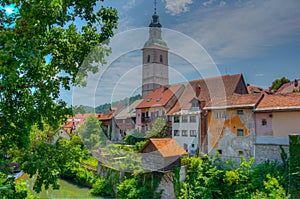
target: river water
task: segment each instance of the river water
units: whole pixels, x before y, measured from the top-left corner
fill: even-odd
[[[50,188],[47,190],[43,190],[40,194],[36,194],[32,189],[33,188],[34,180],[29,178],[29,176],[25,175],[21,176],[21,180],[23,180],[26,182],[27,186],[31,191],[32,194],[38,196],[42,199],[72,199],[76,198],[87,199],[105,199],[105,197],[93,196],[89,193],[90,189],[85,187],[79,186],[66,180],[60,179],[58,181],[60,185],[60,189],[58,190],[53,190]]]

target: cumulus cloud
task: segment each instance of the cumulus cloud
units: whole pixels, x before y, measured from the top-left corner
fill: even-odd
[[[166,0],[166,6],[167,12],[171,14],[172,15],[176,15],[190,11],[189,10],[189,9],[188,5],[193,3],[193,1],[191,0]]]
[[[259,52],[259,50],[267,46],[279,45],[285,42],[292,41],[300,33],[300,13],[298,8],[300,7],[300,1],[294,0],[283,2],[280,0],[267,0],[265,1],[256,0],[224,7],[216,6],[212,8],[199,8],[192,12],[185,18],[185,22],[175,28],[191,36],[198,41],[217,59],[222,58],[250,57]],[[195,19],[199,20],[195,24]]]

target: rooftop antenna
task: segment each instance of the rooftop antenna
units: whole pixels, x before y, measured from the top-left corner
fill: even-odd
[[[157,8],[157,0],[154,0],[154,11],[156,14]]]

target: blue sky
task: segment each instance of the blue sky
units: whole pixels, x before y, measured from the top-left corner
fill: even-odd
[[[267,88],[274,79],[284,76],[292,80],[300,77],[300,0],[294,0],[285,1],[279,0],[237,0],[233,1],[225,0],[157,0],[157,9],[163,29],[163,36],[170,48],[169,64],[171,67],[170,82],[174,83],[218,75],[243,73],[246,83]],[[116,32],[116,38],[112,39],[112,56],[107,58],[109,66],[102,66],[105,73],[89,77],[90,87],[74,90],[72,99],[74,104],[96,105],[115,100],[140,92],[141,76],[141,49],[148,36],[147,29],[153,13],[153,0],[105,0],[104,5],[117,8],[119,15],[119,28]],[[210,60],[206,67],[202,68],[204,62],[196,62],[197,58],[202,59],[202,53],[206,58],[202,60]],[[199,44],[200,48],[182,44],[190,41]],[[192,69],[195,63],[197,72],[200,67],[200,73],[196,73]],[[95,98],[92,100],[85,100],[91,97]]]

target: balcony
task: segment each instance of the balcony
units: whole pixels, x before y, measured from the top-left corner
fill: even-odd
[[[149,117],[142,117],[141,121],[143,122],[141,123],[147,123],[151,122],[151,118]]]

